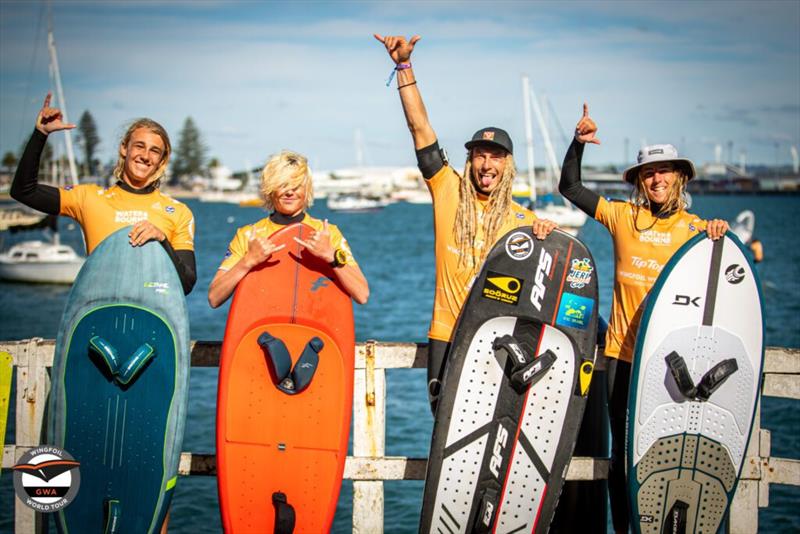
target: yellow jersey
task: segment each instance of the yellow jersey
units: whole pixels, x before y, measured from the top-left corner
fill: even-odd
[[[163,232],[174,250],[194,250],[194,220],[192,212],[187,206],[156,189],[147,193],[138,194],[125,190],[118,184],[106,189],[94,184],[82,184],[59,189],[60,197],[60,214],[73,218],[81,225],[86,241],[87,253],[91,253],[103,239],[118,230],[144,220],[149,221]]]
[[[449,342],[457,319],[479,269],[472,269],[465,263],[460,262],[460,251],[455,239],[454,228],[459,196],[459,176],[451,166],[445,165],[426,182],[433,199],[435,240],[436,276],[436,289],[431,322],[428,335],[431,339]],[[532,212],[513,202],[512,207],[506,216],[497,234],[497,239],[512,229],[524,226],[531,226],[536,217]],[[484,245],[482,218],[489,199],[479,197],[477,206],[478,226],[474,248],[481,249]],[[488,243],[489,249],[495,243]]]
[[[229,245],[224,257],[218,269],[227,271],[233,267],[246,255],[250,240],[258,237],[267,238],[276,231],[286,226],[278,223],[266,217],[252,224],[239,228]],[[347,259],[345,263],[357,265],[347,242],[338,227],[329,223],[328,228],[331,240],[331,244],[334,249],[341,249],[346,253]],[[313,228],[317,231],[322,231],[324,224],[322,220],[314,218],[306,213],[300,222]]]
[[[623,201],[609,201],[601,197],[594,218],[609,229],[614,245],[615,274],[612,305],[605,351],[608,356],[631,362],[633,357],[636,335],[643,310],[642,304],[664,266],[681,245],[706,228],[706,222],[694,215],[683,210],[664,218],[656,218],[645,208],[639,208],[638,220],[633,219],[636,208],[632,203]]]

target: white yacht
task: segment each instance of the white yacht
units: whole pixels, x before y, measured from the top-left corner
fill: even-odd
[[[0,254],[0,279],[18,282],[37,283],[72,284],[86,259],[80,256],[69,246],[60,243],[56,233],[52,242],[38,240],[24,241],[14,245],[7,251]]]

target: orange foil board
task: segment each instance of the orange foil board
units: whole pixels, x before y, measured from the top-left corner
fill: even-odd
[[[308,225],[294,224],[280,230],[270,237],[271,241],[287,245],[261,266],[251,271],[238,285],[231,306],[221,353],[217,414],[217,450],[218,486],[223,527],[229,533],[272,532],[274,525],[273,492],[283,492],[296,514],[295,534],[328,532],[333,521],[346,457],[352,407],[354,360],[354,331],[352,303],[327,264],[305,252],[292,238],[306,239],[313,230]],[[264,352],[257,341],[264,330],[283,341],[295,363],[310,339],[316,336],[324,342],[315,375],[307,389],[292,396],[277,389]]]

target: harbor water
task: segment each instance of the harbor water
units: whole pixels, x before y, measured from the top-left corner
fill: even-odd
[[[433,233],[431,205],[395,204],[374,213],[331,213],[322,200],[310,210],[315,217],[326,218],[341,228],[370,283],[370,303],[355,308],[356,340],[425,341],[434,290]],[[731,221],[742,209],[754,210],[756,217],[755,235],[763,242],[766,259],[758,268],[766,301],[766,345],[800,348],[800,241],[794,216],[800,212],[800,196],[695,196],[692,211],[705,218],[718,217]],[[207,288],[236,229],[265,215],[260,209],[187,200],[196,218],[197,285],[188,298],[192,340],[222,340],[229,303],[214,311],[206,303]],[[386,456],[427,457],[432,423],[426,394],[424,370],[388,370]],[[0,283],[0,339],[11,340],[34,337],[55,338],[68,287]],[[170,532],[221,532],[215,478],[198,476],[179,479],[172,505]],[[217,369],[192,368],[188,421],[183,450],[204,453],[214,453]],[[765,397],[762,406],[762,427],[772,431],[772,456],[788,458],[800,458],[800,408],[796,401]],[[385,529],[386,533],[416,533],[423,489],[422,481],[393,481],[385,483]],[[770,506],[758,511],[761,532],[800,532],[800,488],[773,485],[770,492]],[[577,236],[588,245],[596,261],[600,290],[600,312],[608,317],[613,279],[613,248],[605,228],[590,220]],[[10,471],[5,470],[0,479],[0,532],[13,532],[13,494]],[[344,481],[332,532],[351,532],[352,482]],[[73,221],[61,218],[62,240],[82,251],[82,240]],[[4,235],[3,247],[29,236]],[[5,441],[13,442],[14,423],[11,417]]]

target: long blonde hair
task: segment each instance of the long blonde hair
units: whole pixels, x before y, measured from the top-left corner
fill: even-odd
[[[125,146],[126,148],[134,131],[140,128],[144,128],[159,136],[162,140],[165,146],[161,161],[149,185],[154,184],[157,188],[160,184],[160,180],[166,172],[168,163],[172,152],[170,140],[165,128],[155,121],[148,118],[139,118],[130,124],[120,143],[120,147]],[[125,161],[126,158],[120,153],[112,174],[119,180],[123,180]]]
[[[288,150],[284,150],[271,156],[262,171],[260,192],[266,210],[270,211],[274,210],[272,195],[281,188],[305,186],[306,194],[304,201],[304,210],[313,205],[313,188],[312,177],[307,158],[299,153]]]
[[[634,225],[637,231],[642,232],[650,229],[656,224],[659,215],[676,213],[680,211],[685,210],[687,206],[685,194],[686,185],[688,181],[688,174],[682,169],[676,166],[672,169],[675,177],[669,190],[667,200],[661,205],[660,209],[657,213],[653,213],[653,206],[646,192],[641,168],[639,171],[636,178],[635,186],[630,194],[630,201],[635,206],[634,211]],[[638,225],[638,218],[640,210],[643,206],[647,208],[653,216],[651,224],[646,228],[640,229]]]
[[[477,271],[494,243],[498,232],[512,204],[512,191],[513,181],[516,171],[513,155],[509,152],[506,156],[505,168],[499,184],[489,195],[483,218],[483,240],[480,247],[476,246],[476,240],[478,225],[477,209],[479,193],[474,182],[470,151],[467,157],[463,174],[460,178],[459,195],[459,202],[453,228],[455,240],[459,250],[459,265],[465,265],[473,271]]]

